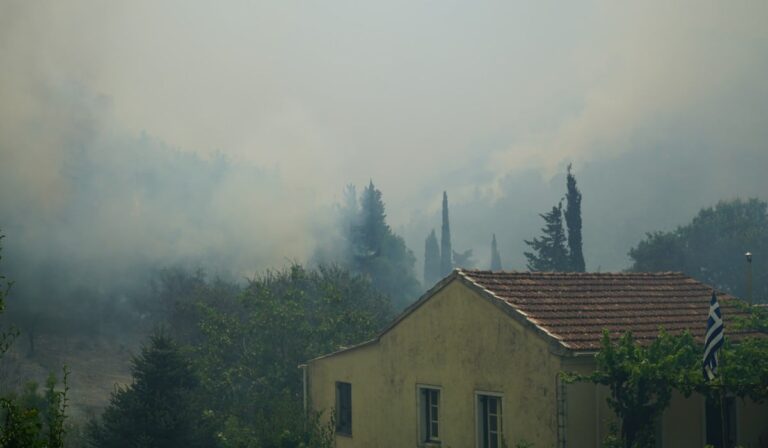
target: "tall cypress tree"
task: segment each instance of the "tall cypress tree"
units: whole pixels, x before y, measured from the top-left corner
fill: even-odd
[[[565,220],[568,233],[569,265],[570,270],[576,272],[585,272],[585,262],[582,247],[582,231],[581,202],[582,196],[576,184],[576,180],[571,170],[571,165],[569,164],[567,170],[567,190],[566,197],[567,203],[565,213]]]
[[[442,218],[441,241],[440,256],[441,254],[440,270],[441,276],[446,276],[453,270],[452,256],[453,252],[452,250],[449,219],[448,204],[447,192],[444,191],[442,206]]]
[[[535,238],[530,241],[525,239],[525,243],[531,247],[534,251],[524,253],[528,261],[527,265],[529,270],[536,271],[567,271],[570,267],[570,262],[566,245],[566,236],[563,227],[563,222],[562,203],[558,203],[558,205],[553,207],[551,211],[540,215],[545,220],[545,225],[542,229],[543,235],[539,238]]]
[[[492,238],[491,247],[491,258],[490,269],[493,271],[498,271],[502,270],[502,266],[501,261],[500,254],[498,250],[496,238],[494,233]]]
[[[441,271],[440,268],[440,251],[434,229],[432,229],[425,242],[424,271],[424,286],[428,288],[435,284],[440,278]]]

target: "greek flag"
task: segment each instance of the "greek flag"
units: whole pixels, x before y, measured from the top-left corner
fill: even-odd
[[[714,379],[717,372],[718,359],[717,358],[717,352],[723,344],[724,327],[720,308],[714,290],[713,290],[710,304],[704,348],[703,369],[705,379],[710,380]]]

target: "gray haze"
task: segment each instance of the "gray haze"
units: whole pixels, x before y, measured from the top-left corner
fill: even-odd
[[[4,254],[18,266],[15,278],[33,277],[49,263],[65,261],[76,277],[115,281],[136,266],[189,262],[244,274],[307,258],[333,230],[330,210],[347,182],[363,185],[371,178],[383,192],[390,222],[420,259],[429,229],[438,228],[441,191],[449,190],[454,249],[473,248],[479,268],[489,265],[491,233],[496,232],[505,269],[523,269],[523,240],[538,235],[539,215],[565,194],[565,166],[572,161],[583,196],[584,250],[588,269],[617,270],[628,267],[626,252],[647,232],[688,222],[698,209],[735,196],[768,197],[768,82],[768,2],[644,2],[631,6],[614,2],[328,2],[52,1],[0,0],[0,226],[7,235]]]

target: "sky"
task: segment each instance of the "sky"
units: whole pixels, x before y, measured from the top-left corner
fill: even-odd
[[[524,241],[537,235],[542,222],[538,214],[550,209],[565,193],[565,167],[571,162],[583,194],[584,246],[588,270],[624,270],[628,265],[627,251],[648,231],[671,229],[689,221],[699,209],[733,197],[768,197],[768,82],[768,3],[761,1],[606,2],[326,1],[35,1],[0,0],[0,227],[6,235],[4,256],[38,267],[58,259],[115,277],[134,263],[161,264],[200,259],[210,266],[248,273],[307,259],[333,228],[330,211],[348,182],[361,186],[372,180],[383,191],[389,222],[419,258],[429,229],[438,228],[441,192],[449,191],[455,249],[474,249],[478,267],[488,267],[491,234],[496,232],[506,269],[524,269]]]

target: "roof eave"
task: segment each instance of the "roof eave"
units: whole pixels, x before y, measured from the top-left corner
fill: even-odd
[[[550,352],[556,355],[563,356],[573,356],[573,349],[565,342],[561,338],[539,325],[524,312],[475,281],[460,269],[455,271],[459,279],[468,287],[490,303],[498,308],[524,326],[532,329],[544,339],[549,345]]]

